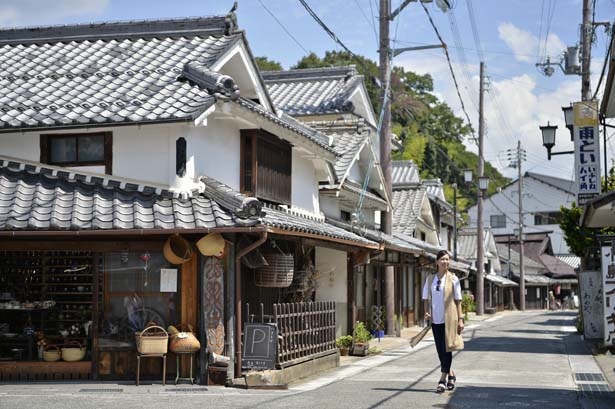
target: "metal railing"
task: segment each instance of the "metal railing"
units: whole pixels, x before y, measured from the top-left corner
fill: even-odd
[[[336,329],[335,314],[335,302],[331,301],[322,302],[290,303],[273,304],[273,318],[279,330],[277,365],[281,368],[293,365],[322,356],[336,353],[335,338]]]

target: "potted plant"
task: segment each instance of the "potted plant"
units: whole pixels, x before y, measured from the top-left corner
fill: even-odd
[[[352,345],[353,341],[353,337],[350,335],[346,335],[336,338],[336,339],[335,343],[339,350],[341,356],[347,356],[349,352],[349,349]]]
[[[366,356],[368,352],[369,348],[369,340],[371,339],[371,335],[363,322],[357,321],[353,333],[353,343],[352,354],[359,356]]]

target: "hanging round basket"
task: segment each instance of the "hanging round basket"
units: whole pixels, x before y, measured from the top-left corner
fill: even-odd
[[[174,264],[182,264],[188,261],[192,256],[193,252],[190,244],[187,240],[182,237],[178,235],[173,235],[168,238],[164,245],[163,249],[163,253],[165,258],[169,263]]]
[[[294,268],[294,256],[291,254],[285,254],[279,250],[274,250],[262,254],[268,265],[255,269],[255,285],[262,287],[270,287],[285,288],[290,286],[293,280]]]

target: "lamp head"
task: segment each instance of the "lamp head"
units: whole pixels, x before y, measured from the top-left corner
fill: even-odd
[[[557,126],[553,126],[548,122],[549,123],[545,126],[540,126],[540,129],[542,134],[543,146],[545,146],[549,152],[551,149],[555,144],[555,137]]]
[[[478,178],[479,185],[479,189],[484,192],[485,191],[487,191],[489,184],[489,178],[485,176],[482,176]]]
[[[471,169],[466,169],[462,172],[464,172],[464,180],[467,184],[468,183],[472,182],[473,177],[473,173]]]

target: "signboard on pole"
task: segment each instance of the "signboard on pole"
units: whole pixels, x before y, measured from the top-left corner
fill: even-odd
[[[598,105],[596,101],[585,101],[573,103],[574,121],[575,172],[576,176],[575,181],[577,189],[577,205],[584,206],[587,202],[601,193],[600,170],[600,163]]]

